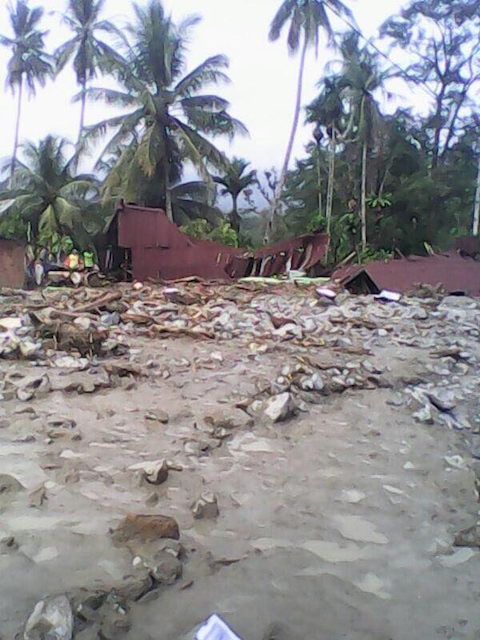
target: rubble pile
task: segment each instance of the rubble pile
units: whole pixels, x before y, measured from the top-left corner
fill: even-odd
[[[165,592],[181,598],[205,578],[213,583],[216,574],[248,558],[252,564],[273,549],[290,549],[281,562],[295,562],[310,550],[341,573],[344,564],[362,560],[356,589],[387,594],[375,578],[367,547],[357,548],[355,543],[382,545],[382,566],[391,568],[390,539],[410,525],[416,540],[442,521],[436,505],[424,516],[437,478],[447,478],[438,493],[448,502],[445,512],[455,515],[459,499],[465,514],[474,496],[472,474],[480,489],[480,300],[445,297],[440,288],[420,288],[397,301],[292,283],[266,284],[255,282],[224,284],[183,282],[174,285],[122,284],[100,291],[91,289],[0,293],[0,433],[10,465],[0,476],[0,512],[5,514],[5,532],[0,531],[0,558],[7,568],[27,556],[34,570],[67,562],[73,539],[96,568],[109,578],[75,581],[75,570],[29,597],[19,638],[55,637],[64,640],[91,638],[115,639],[137,635],[135,605],[147,606]],[[470,516],[476,505],[446,532],[436,533],[431,552],[445,568],[475,557],[480,544],[478,523]],[[456,438],[459,446],[446,448],[434,463],[428,461],[430,439]],[[413,519],[379,534],[366,519],[381,511],[376,527],[390,526],[384,515],[392,504],[391,523],[404,514]],[[310,556],[290,572],[297,578],[316,575]],[[423,538],[414,551],[425,563],[426,545]],[[37,515],[46,529],[35,531]],[[265,573],[261,564],[251,583]]]

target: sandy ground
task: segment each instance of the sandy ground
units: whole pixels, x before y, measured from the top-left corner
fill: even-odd
[[[126,621],[115,633],[102,626],[102,609],[87,622],[76,620],[75,639],[175,640],[184,638],[213,612],[220,613],[243,640],[279,639],[372,640],[480,639],[480,548],[453,546],[457,533],[474,525],[480,516],[475,474],[480,470],[471,453],[480,438],[479,333],[480,306],[469,300],[447,299],[433,315],[389,320],[393,331],[341,328],[359,349],[310,346],[267,340],[267,352],[257,353],[244,338],[213,342],[185,338],[162,340],[130,335],[128,360],[148,368],[148,377],[123,380],[122,385],[86,393],[54,391],[24,403],[6,394],[0,405],[0,473],[19,480],[24,489],[0,491],[0,637],[4,640],[23,637],[22,628],[37,601],[54,594],[110,592],[138,579],[143,549],[132,544],[115,546],[111,532],[127,514],[163,514],[177,519],[181,534],[183,575],[170,586],[155,586],[138,599],[127,594],[115,609]],[[303,395],[305,406],[287,421],[273,424],[260,412],[250,416],[235,405],[257,393],[304,357],[314,357],[324,378],[331,376],[328,366],[343,372],[363,370],[366,359],[376,372],[372,387]],[[454,392],[456,409],[446,413],[433,408],[433,424],[425,424],[412,416],[417,409],[410,393],[428,385],[446,388]],[[167,481],[157,487],[140,480],[132,465],[164,458],[171,467]],[[193,519],[191,504],[207,491],[218,496],[218,518]],[[0,379],[43,369],[30,363],[0,360]],[[458,343],[469,347],[466,356],[438,358],[435,349]],[[54,425],[60,418],[75,421],[75,428]],[[168,424],[151,418],[167,412]],[[48,369],[64,379],[72,373]],[[381,304],[364,299],[365,308]],[[426,309],[420,300],[410,308]]]

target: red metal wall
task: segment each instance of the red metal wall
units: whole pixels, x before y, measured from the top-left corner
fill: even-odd
[[[22,244],[12,240],[0,239],[0,287],[22,288],[25,283],[25,250]]]
[[[132,268],[134,278],[138,280],[157,279],[173,280],[190,276],[197,276],[207,279],[229,279],[243,277],[248,271],[253,260],[257,260],[259,270],[263,259],[269,257],[268,263],[263,268],[262,275],[266,276],[284,272],[289,261],[291,268],[310,268],[324,257],[327,244],[327,236],[314,234],[286,241],[252,254],[244,249],[224,246],[217,243],[195,239],[181,232],[176,225],[170,223],[161,209],[152,209],[123,204],[118,213],[118,246],[132,249]]]

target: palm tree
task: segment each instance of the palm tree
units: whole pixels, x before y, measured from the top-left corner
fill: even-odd
[[[257,183],[257,176],[256,171],[251,171],[245,173],[250,164],[242,158],[233,158],[222,176],[213,178],[216,183],[222,186],[221,195],[231,195],[233,205],[230,217],[230,223],[233,229],[239,234],[240,229],[241,219],[238,212],[238,199],[242,193],[251,186]]]
[[[278,208],[284,186],[299,123],[302,102],[303,84],[307,50],[309,46],[314,45],[318,51],[320,29],[324,29],[330,40],[333,40],[334,34],[328,11],[330,9],[338,15],[352,18],[351,10],[340,0],[284,0],[271,24],[269,38],[273,41],[278,40],[284,28],[289,25],[287,40],[290,53],[295,55],[301,47],[296,103],[292,128],[283,166],[272,207],[271,222],[273,220]]]
[[[105,4],[105,0],[68,0],[66,13],[62,14],[62,20],[74,34],[72,38],[59,47],[55,52],[57,72],[62,71],[68,62],[72,59],[77,82],[81,89],[81,107],[79,137],[80,141],[84,128],[85,120],[87,83],[97,76],[98,71],[102,72],[110,69],[113,61],[118,61],[120,56],[114,49],[99,38],[96,34],[112,34],[121,39],[121,33],[110,21],[99,19]]]
[[[367,184],[369,155],[374,145],[383,120],[374,96],[374,92],[381,88],[389,74],[379,70],[377,57],[364,48],[359,50],[359,36],[355,33],[350,33],[345,38],[342,45],[342,52],[344,59],[344,65],[342,81],[350,98],[351,110],[355,114],[358,140],[362,146],[361,210],[362,242],[362,250],[365,251],[367,247]]]
[[[229,61],[222,55],[211,57],[185,75],[187,39],[192,28],[200,20],[195,16],[188,17],[177,26],[165,12],[160,0],[151,0],[145,8],[135,4],[136,23],[128,29],[132,42],[126,56],[127,64],[118,66],[118,72],[123,88],[118,90],[91,88],[86,93],[90,98],[130,109],[127,113],[105,120],[86,130],[86,139],[96,139],[108,130],[116,130],[104,151],[107,155],[122,149],[115,169],[124,176],[132,175],[139,167],[144,175],[163,184],[167,217],[173,221],[171,186],[180,182],[185,162],[190,161],[206,181],[214,185],[207,168],[225,169],[227,162],[225,157],[206,136],[226,135],[231,138],[237,133],[246,133],[245,126],[228,113],[229,102],[219,96],[201,92],[207,85],[229,80],[224,71]]]
[[[63,235],[70,235],[80,247],[90,246],[90,240],[84,224],[88,222],[86,212],[92,213],[92,204],[98,192],[98,184],[92,175],[75,175],[73,169],[78,161],[76,154],[67,160],[66,153],[67,141],[48,136],[37,144],[28,143],[23,146],[24,162],[18,162],[15,187],[8,189],[6,184],[0,185],[0,208],[3,217],[21,219],[31,226],[33,236],[41,246],[54,246]]]
[[[328,181],[326,210],[325,215],[327,223],[327,233],[330,234],[331,229],[333,206],[336,154],[337,143],[340,138],[341,122],[344,116],[344,107],[342,93],[343,89],[341,79],[337,76],[330,78],[325,78],[323,91],[307,108],[307,122],[315,124],[326,129],[330,144],[329,172]]]
[[[13,92],[18,91],[18,102],[13,154],[11,164],[11,179],[13,179],[18,151],[23,95],[25,85],[29,91],[30,95],[35,95],[37,84],[44,86],[48,77],[52,76],[53,72],[50,56],[46,53],[44,39],[47,32],[39,30],[39,24],[43,16],[43,11],[40,7],[30,8],[27,0],[17,0],[16,5],[10,3],[8,7],[9,15],[13,37],[0,35],[0,44],[11,48],[12,54],[7,67],[7,84]]]
[[[122,153],[120,149],[114,154],[107,158],[100,160],[97,164],[97,170],[104,178],[101,188],[103,205],[106,206],[112,202],[123,200],[146,206],[165,208],[165,192],[164,183],[160,180],[149,178],[140,167],[131,163],[131,149],[127,148],[125,157],[126,161],[121,159]],[[193,220],[202,219],[214,225],[222,220],[222,215],[218,209],[211,204],[210,192],[209,188],[205,182],[197,181],[179,182],[170,187],[173,220],[177,226],[185,225]]]

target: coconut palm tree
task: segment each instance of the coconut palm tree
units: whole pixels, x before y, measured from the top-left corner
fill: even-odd
[[[380,70],[377,57],[365,48],[359,49],[359,36],[355,33],[349,33],[344,39],[342,46],[342,53],[344,60],[344,66],[342,74],[342,81],[350,100],[350,109],[355,115],[357,138],[362,147],[361,207],[362,245],[362,250],[365,251],[367,247],[367,185],[369,156],[377,139],[379,131],[383,123],[383,119],[377,104],[374,93],[383,87],[385,81],[388,77],[389,72]]]
[[[7,184],[0,185],[0,208],[3,217],[10,217],[20,219],[31,226],[33,236],[39,245],[53,247],[63,235],[69,235],[75,240],[79,249],[90,245],[89,236],[84,226],[87,221],[86,212],[92,213],[92,205],[98,193],[98,183],[92,175],[75,175],[74,168],[78,160],[75,154],[68,159],[66,153],[68,143],[62,139],[48,136],[37,144],[27,143],[23,146],[24,161],[18,161],[14,188],[7,188]]]
[[[208,169],[212,167],[222,171],[227,165],[226,158],[206,136],[226,135],[231,138],[237,133],[246,133],[245,126],[228,113],[229,102],[219,96],[203,92],[208,85],[229,81],[224,71],[228,66],[228,60],[222,55],[210,57],[189,73],[185,73],[187,39],[193,26],[198,23],[199,18],[191,15],[176,26],[164,10],[160,0],[150,0],[146,7],[134,5],[136,21],[128,30],[131,42],[126,55],[127,64],[117,66],[119,78],[123,86],[119,90],[88,88],[86,96],[129,109],[125,114],[105,120],[86,130],[86,138],[94,140],[109,130],[116,131],[103,152],[108,155],[122,147],[116,169],[124,176],[130,176],[139,168],[150,179],[160,181],[164,186],[167,217],[173,221],[171,186],[180,183],[185,163],[189,161],[200,173],[205,180],[213,185]]]
[[[296,101],[293,123],[283,166],[272,207],[272,222],[278,208],[285,182],[299,123],[302,99],[304,75],[307,51],[310,45],[314,45],[317,51],[321,29],[325,32],[331,41],[334,37],[334,32],[329,15],[329,10],[333,11],[338,15],[353,19],[350,9],[340,0],[283,0],[281,5],[271,24],[269,37],[273,42],[279,39],[284,28],[288,26],[287,44],[291,54],[295,54],[301,49]]]
[[[84,128],[85,120],[87,83],[96,77],[98,73],[110,69],[113,61],[118,61],[120,57],[116,50],[102,40],[101,35],[114,35],[121,39],[121,33],[110,21],[101,19],[101,14],[105,5],[105,0],[68,0],[66,11],[62,15],[62,20],[73,33],[73,37],[59,47],[55,52],[57,72],[62,71],[68,62],[73,59],[73,65],[77,82],[81,89],[81,106],[79,136],[80,141]]]
[[[307,122],[315,124],[326,129],[330,145],[329,171],[327,193],[327,199],[325,215],[327,223],[327,233],[330,234],[332,218],[335,174],[336,154],[337,143],[341,136],[342,120],[344,116],[344,107],[342,94],[343,88],[340,76],[334,76],[323,81],[323,89],[319,96],[307,107]]]
[[[20,126],[24,88],[28,89],[30,95],[35,95],[37,84],[44,86],[48,77],[52,77],[53,71],[51,57],[46,53],[44,39],[47,32],[40,30],[39,25],[44,13],[41,7],[30,8],[27,0],[17,0],[16,4],[10,3],[8,7],[12,36],[0,35],[0,44],[8,47],[13,51],[7,67],[7,84],[13,92],[18,92],[18,101],[13,153],[11,164],[11,179],[13,180],[15,169],[19,143]]]
[[[121,159],[122,153],[120,149],[113,155],[98,162],[97,169],[100,175],[104,176],[101,189],[103,206],[116,201],[123,200],[146,206],[165,208],[165,188],[162,180],[148,177],[139,166],[131,163],[132,149],[127,147],[125,156],[126,160]],[[212,205],[209,187],[205,182],[197,181],[179,182],[171,186],[170,190],[173,222],[179,226],[184,225],[193,220],[202,219],[214,225],[220,222],[223,217],[220,211]]]
[[[230,195],[232,198],[232,211],[230,215],[230,223],[233,229],[238,233],[240,230],[241,219],[238,212],[238,199],[243,192],[251,186],[257,184],[257,176],[256,171],[245,172],[251,164],[240,158],[233,158],[223,175],[218,177],[213,178],[216,183],[222,186],[221,195]]]

